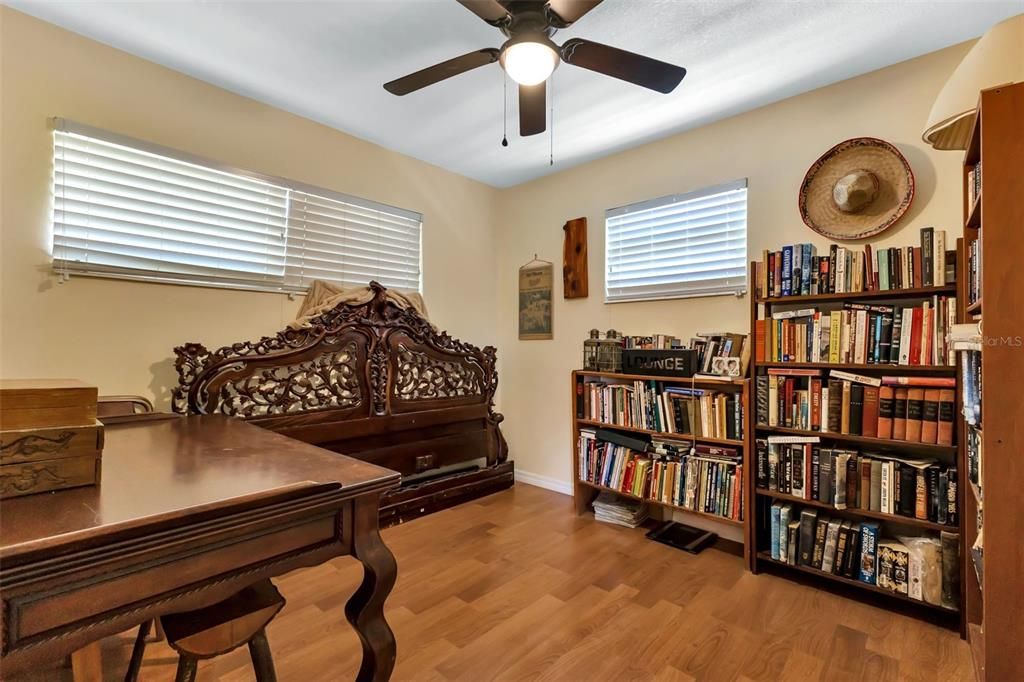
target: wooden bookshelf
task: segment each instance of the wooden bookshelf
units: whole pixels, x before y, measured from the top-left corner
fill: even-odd
[[[802,508],[820,509],[825,515],[840,519],[881,522],[886,537],[891,537],[894,530],[936,536],[942,531],[960,532],[962,540],[963,504],[959,502],[957,524],[951,525],[893,514],[856,508],[836,509],[832,504],[803,498],[756,486],[757,460],[755,440],[773,435],[818,437],[824,447],[834,446],[911,458],[929,457],[949,466],[958,463],[958,446],[934,444],[759,424],[754,407],[749,414],[748,478],[751,482],[751,502],[748,506],[748,540],[752,554],[751,569],[755,572],[770,568],[776,573],[793,577],[813,575],[822,587],[834,586],[852,596],[865,592],[886,597],[873,601],[899,608],[912,603],[916,609],[902,609],[916,615],[941,614],[941,622],[948,625],[963,624],[963,616],[960,610],[935,605],[870,584],[836,575],[807,566],[795,565],[772,559],[770,552],[770,507],[776,500],[793,504],[795,513]],[[825,310],[846,303],[893,303],[906,302],[917,305],[936,296],[957,296],[957,285],[949,285],[808,295],[751,297],[750,328],[755,331],[758,319],[770,319],[773,311],[821,306]],[[753,334],[755,344],[751,357],[751,402],[753,407],[756,378],[767,374],[769,369],[821,369],[821,379],[827,380],[830,369],[876,377],[888,375],[955,378],[960,384],[958,368],[954,365],[905,365],[893,364],[765,361],[757,358],[771,356],[756,345],[768,341]],[[757,266],[750,263],[750,280],[757,283]]]
[[[582,479],[579,474],[579,437],[581,428],[604,428],[625,433],[692,441],[696,443],[734,448],[740,451],[744,468],[741,493],[743,509],[745,516],[749,505],[751,487],[749,483],[747,456],[750,434],[749,381],[745,379],[719,379],[703,377],[688,378],[592,371],[588,370],[575,370],[571,376],[572,423],[571,436],[574,505],[577,514],[588,513],[597,494],[604,490],[628,499],[641,500],[653,506],[741,529],[745,560],[749,566],[753,559],[749,549],[747,520],[739,520],[638,496]],[[631,383],[635,381],[654,381],[664,385],[735,394],[741,402],[744,424],[742,439],[717,438],[680,433],[670,433],[609,423],[577,416],[577,389],[579,384],[593,380],[615,383]]]
[[[1019,121],[1024,120],[1024,82],[981,91],[973,133],[963,160],[963,187],[964,253],[976,240],[983,252],[979,299],[968,306],[968,277],[961,278],[959,298],[964,302],[964,319],[983,323],[984,341],[981,352],[981,421],[977,429],[982,445],[982,477],[979,486],[964,484],[963,585],[968,639],[978,682],[993,682],[1020,678],[1024,657],[1024,594],[1019,585],[1024,567],[1024,499],[1020,493],[1024,485],[1024,406],[1019,391],[1024,382],[1024,346],[1020,345],[1024,327],[1024,286],[1021,282],[1021,264],[1024,260],[1024,242],[1020,231],[1024,221],[1024,138]],[[968,170],[981,163],[981,187],[973,204],[968,204]],[[984,574],[977,572],[970,550],[980,531],[984,528]],[[960,447],[961,469],[968,472],[966,446]],[[963,433],[976,428],[966,423],[961,414],[959,427]],[[968,272],[966,255],[962,272]]]

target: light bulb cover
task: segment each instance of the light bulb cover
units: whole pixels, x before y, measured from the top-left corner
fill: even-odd
[[[528,86],[540,84],[548,78],[557,66],[560,59],[553,43],[543,35],[535,38],[522,39],[508,42],[502,49],[500,57],[500,63],[508,75],[518,84]]]

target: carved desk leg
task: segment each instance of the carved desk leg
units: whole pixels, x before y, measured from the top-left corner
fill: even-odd
[[[389,680],[396,661],[396,644],[393,632],[385,620],[383,609],[385,601],[393,588],[397,574],[397,566],[393,555],[380,538],[378,522],[379,508],[379,496],[362,496],[354,501],[351,528],[352,555],[364,565],[363,581],[347,603],[345,609],[346,617],[356,631],[362,644],[363,654],[361,666],[357,676],[357,682],[385,682]]]

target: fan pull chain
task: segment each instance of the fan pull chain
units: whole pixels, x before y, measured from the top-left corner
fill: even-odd
[[[507,130],[507,111],[508,107],[507,92],[507,86],[508,78],[504,71],[502,72],[503,82],[503,137],[500,144],[504,147],[508,147]]]
[[[553,149],[554,127],[554,72],[549,77],[550,107],[549,145],[549,166],[553,166]]]

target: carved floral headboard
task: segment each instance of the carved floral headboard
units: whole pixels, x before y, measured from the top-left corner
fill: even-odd
[[[360,305],[342,304],[311,319],[307,327],[285,330],[255,342],[245,341],[211,351],[196,342],[175,348],[179,385],[173,392],[173,408],[176,412],[197,414],[218,413],[254,419],[327,411],[335,418],[369,418],[451,407],[474,406],[485,408],[487,420],[496,425],[502,418],[493,412],[493,399],[497,385],[496,350],[489,346],[481,349],[438,331],[410,308],[402,308],[386,298],[384,287],[371,281],[372,299]]]

